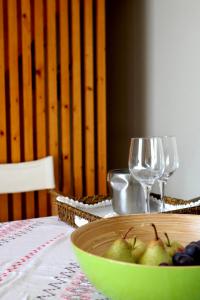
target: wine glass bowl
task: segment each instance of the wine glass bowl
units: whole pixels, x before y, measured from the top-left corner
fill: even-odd
[[[164,155],[165,164],[165,168],[162,176],[161,179],[166,181],[168,180],[170,176],[172,176],[174,172],[178,169],[179,165],[178,151],[177,148],[176,137],[174,136],[163,136],[162,139]]]
[[[129,153],[129,170],[131,175],[138,181],[139,181],[142,186],[143,187],[146,201],[146,205],[145,212],[149,213],[150,211],[149,199],[151,188],[155,181],[159,179],[163,174],[165,165],[164,162],[164,154],[163,150],[162,141],[160,137],[147,137],[145,138],[131,138]]]
[[[179,166],[178,150],[177,149],[176,137],[174,136],[163,136],[162,139],[165,166],[164,171],[162,175],[159,179],[158,181],[159,181],[160,190],[162,205],[162,211],[166,210],[165,209],[164,192],[165,194],[165,186],[168,181],[168,180],[174,173],[178,168]]]

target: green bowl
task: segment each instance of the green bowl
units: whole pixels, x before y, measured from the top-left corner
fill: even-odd
[[[82,269],[92,284],[101,292],[113,300],[186,300],[190,299],[195,300],[200,300],[200,266],[179,267],[171,266],[150,266],[121,262],[101,257],[112,242],[133,226],[134,236],[135,234],[144,241],[148,241],[153,239],[153,232],[150,223],[155,223],[161,239],[163,232],[167,232],[171,239],[175,239],[184,245],[194,240],[200,240],[200,217],[195,215],[157,214],[145,214],[143,215],[132,215],[115,217],[107,219],[103,219],[90,223],[79,228],[72,233],[71,239],[75,253]]]

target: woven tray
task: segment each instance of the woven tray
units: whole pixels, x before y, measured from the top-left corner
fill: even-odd
[[[82,209],[76,208],[75,208],[67,204],[56,200],[57,205],[58,209],[58,215],[61,220],[76,228],[77,226],[75,223],[75,216],[77,216],[86,220],[90,222],[94,221],[98,219],[101,219],[101,217],[97,216],[87,212],[80,210]],[[108,196],[95,195],[93,196],[87,196],[82,198],[76,199],[74,197],[74,200],[81,202],[85,204],[95,204],[103,201],[109,198],[108,197]]]
[[[58,209],[58,215],[61,220],[76,228],[78,227],[75,223],[75,217],[77,216],[86,220],[89,222],[91,222],[102,218],[100,217],[92,214],[81,210],[82,209],[72,207],[70,205],[56,200],[56,202]],[[110,196],[95,195],[93,196],[87,196],[82,198],[76,199],[74,197],[74,200],[81,202],[85,204],[95,204],[111,198]],[[192,207],[178,209],[164,212],[165,213],[191,214],[195,214],[200,215],[200,205]],[[165,202],[166,204],[175,205],[184,205],[194,203],[200,200],[200,198],[198,198],[191,200],[185,200],[168,197],[165,197]],[[158,199],[161,198],[156,194],[152,194],[152,196]]]

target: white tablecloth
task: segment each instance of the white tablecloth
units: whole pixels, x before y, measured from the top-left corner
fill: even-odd
[[[82,300],[103,300],[107,299],[103,295],[96,291],[94,287],[88,282],[85,276],[81,271],[72,250],[70,239],[70,234],[74,229],[62,221],[58,220],[58,217],[43,218],[24,220],[4,223],[0,223],[0,299],[11,300],[49,299]]]

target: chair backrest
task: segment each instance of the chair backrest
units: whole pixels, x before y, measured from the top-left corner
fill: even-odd
[[[47,216],[48,215],[57,214],[57,207],[54,200],[55,197],[49,194],[49,189],[51,190],[55,188],[54,173],[54,165],[52,156],[49,156],[33,161],[14,163],[8,163],[0,164],[0,222],[5,221]]]
[[[53,161],[53,156],[49,156],[44,158],[33,161],[25,162],[4,164],[0,164],[0,194],[9,193],[27,192],[32,191],[48,189],[53,189],[55,186],[54,174]]]

